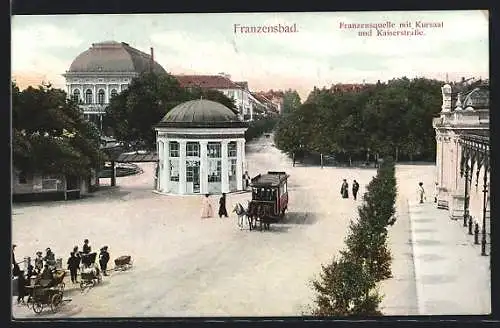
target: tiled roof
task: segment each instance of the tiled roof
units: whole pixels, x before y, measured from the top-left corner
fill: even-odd
[[[228,78],[224,76],[218,75],[176,75],[176,77],[182,87],[199,87],[203,89],[240,89],[242,87],[233,82]]]
[[[116,159],[117,162],[127,163],[142,162],[154,162],[158,161],[158,157],[156,152],[144,153],[134,152],[136,153],[123,153],[119,155]]]

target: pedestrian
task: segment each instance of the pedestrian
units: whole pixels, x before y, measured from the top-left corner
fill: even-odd
[[[201,218],[209,218],[213,216],[213,211],[212,207],[210,203],[209,194],[205,194],[205,197],[203,198],[202,209]]]
[[[438,189],[438,182],[435,182],[434,195],[434,203],[437,203]]]
[[[44,258],[45,262],[50,266],[48,267],[55,268],[56,266],[55,254],[51,251],[51,250],[49,247],[46,250],[46,254]]]
[[[108,275],[106,269],[107,271],[107,263],[109,262],[110,256],[107,250],[108,250],[108,246],[105,246],[101,248],[99,256],[99,262],[101,270],[102,271],[104,276],[106,276]]]
[[[90,240],[86,239],[84,240],[84,244],[82,248],[83,254],[90,254],[91,252],[91,246],[89,245],[89,241]]]
[[[246,172],[244,173],[243,178],[245,186],[245,190],[248,190],[248,188],[250,184],[250,179],[251,181],[248,171],[244,171]]]
[[[219,205],[219,209],[218,213],[220,218],[222,218],[222,216],[228,217],[228,215],[226,207],[226,194],[224,193],[223,192],[221,198],[220,196]]]
[[[35,260],[35,269],[38,275],[39,274],[42,272],[44,266],[42,252],[37,250]]]
[[[342,197],[343,198],[348,198],[348,184],[346,180],[347,179],[343,179],[343,182],[341,188],[341,192],[340,190]]]
[[[34,275],[34,270],[35,272],[33,265],[31,263],[31,257],[27,257],[26,260],[26,272],[27,272],[26,276],[28,280]]]
[[[80,263],[80,258],[76,256],[74,252],[71,252],[67,262],[68,268],[70,272],[71,280],[72,283],[78,283],[77,278],[77,273]]]
[[[423,187],[423,183],[421,182],[419,182],[418,192],[419,200],[420,203],[424,203],[425,197],[425,191]]]
[[[18,295],[17,302],[18,304],[23,303],[24,303],[24,298],[26,294],[26,287],[28,284],[26,277],[25,279],[24,271],[22,270],[20,270],[18,275],[17,278],[18,278],[17,283],[18,283],[17,288]]]
[[[16,263],[15,254],[15,249],[17,246],[18,245],[14,244],[12,246],[12,275],[15,277],[19,275],[21,270],[17,262]]]
[[[359,190],[359,185],[357,181],[355,180],[353,180],[353,182],[352,191],[354,200],[357,200],[357,194]]]

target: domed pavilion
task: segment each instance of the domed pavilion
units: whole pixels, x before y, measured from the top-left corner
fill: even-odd
[[[185,102],[171,109],[155,127],[159,162],[158,169],[156,190],[161,193],[176,194],[217,194],[243,190],[243,177],[245,162],[245,133],[247,126],[231,109],[219,103],[208,100],[201,99]]]

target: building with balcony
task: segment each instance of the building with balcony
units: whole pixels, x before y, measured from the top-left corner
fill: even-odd
[[[437,207],[449,211],[451,219],[462,220],[471,235],[476,222],[479,230],[484,232],[485,240],[489,240],[490,227],[489,202],[490,170],[489,123],[489,82],[479,80],[472,83],[465,82],[443,85],[442,90],[443,103],[439,117],[433,118],[433,126],[436,132],[436,167]]]
[[[156,73],[166,73],[162,66],[154,61],[153,47],[148,55],[124,42],[108,41],[106,42],[94,43],[91,47],[77,56],[71,64],[68,71],[63,75],[66,80],[66,91],[69,97],[73,99],[79,103],[86,118],[102,128],[102,118],[111,98],[126,89],[134,77],[146,71],[152,71]]]
[[[157,144],[158,162],[156,191],[161,193],[186,195],[193,194],[217,194],[243,190],[243,174],[245,170],[245,132],[248,126],[232,110],[221,104],[213,101],[200,99],[186,102],[171,109],[155,127]]]
[[[248,87],[248,82],[233,82],[230,75],[224,73],[220,73],[217,75],[176,75],[176,77],[182,87],[189,88],[214,89],[219,91],[229,98],[234,99],[236,107],[239,113],[240,118],[245,121],[252,121],[254,112],[254,103],[259,102],[252,95]]]

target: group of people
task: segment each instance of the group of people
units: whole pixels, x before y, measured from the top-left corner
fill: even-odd
[[[210,200],[210,196],[211,195],[207,194],[203,198],[202,209],[201,218],[206,219],[204,218],[209,218],[213,217],[213,211],[212,206]],[[219,207],[218,214],[221,219],[223,216],[227,218],[228,214],[226,206],[226,195],[227,194],[223,193],[219,200]]]
[[[46,254],[44,257],[41,251],[37,251],[33,266],[31,263],[31,258],[27,257],[24,262],[16,262],[14,253],[16,246],[15,243],[12,248],[12,275],[17,278],[18,297],[17,302],[20,303],[24,302],[24,297],[27,296],[26,287],[31,286],[31,279],[35,277],[35,285],[39,284],[49,288],[54,279],[57,267],[57,262],[54,254],[50,248],[46,248]],[[78,270],[84,270],[93,266],[95,259],[92,255],[89,239],[85,239],[83,244],[82,251],[79,251],[78,246],[74,247],[67,261],[68,269],[70,273],[72,283],[78,283],[77,276]],[[101,248],[99,256],[99,264],[103,275],[107,276],[107,264],[110,258],[108,251],[108,245]],[[25,263],[26,272],[19,267],[19,263]]]
[[[349,185],[346,179],[343,179],[343,181],[340,192],[343,199],[344,198],[349,198]],[[352,192],[354,200],[357,200],[357,196],[359,189],[359,183],[355,180],[353,180],[352,188]]]

